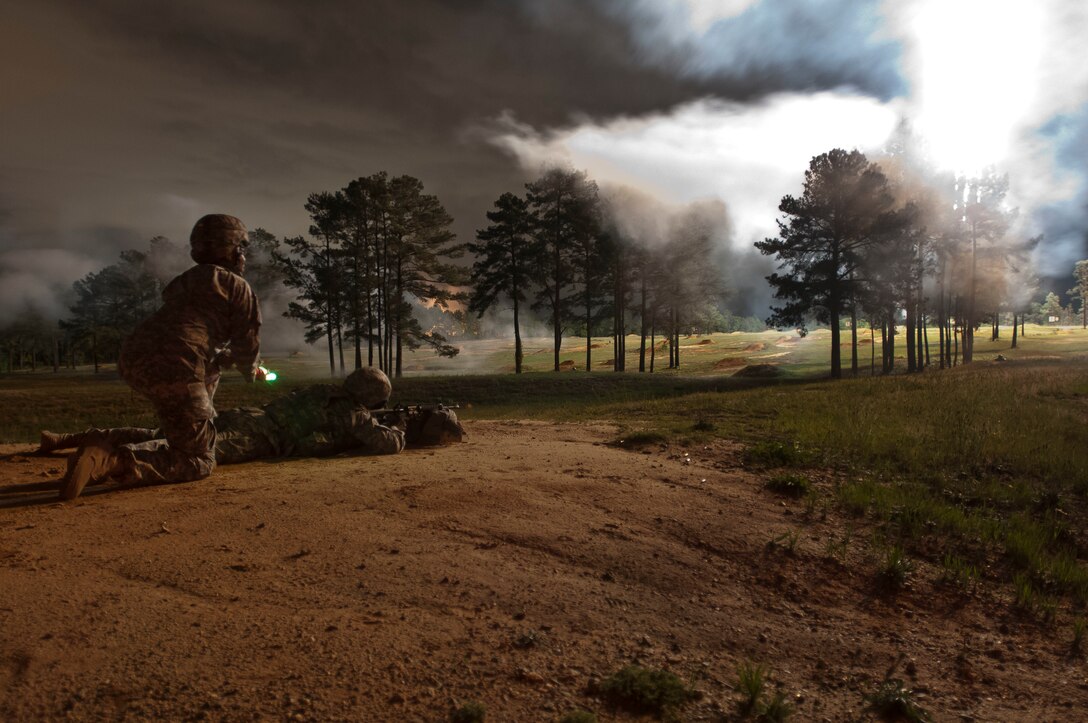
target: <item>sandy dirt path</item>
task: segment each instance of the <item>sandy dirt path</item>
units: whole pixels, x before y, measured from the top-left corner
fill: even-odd
[[[26,446],[5,446],[0,459],[0,719],[283,719],[443,721],[465,700],[484,703],[488,721],[553,721],[578,707],[596,711],[602,720],[630,720],[589,693],[593,681],[631,662],[670,669],[694,684],[704,697],[684,710],[682,720],[732,720],[737,662],[759,660],[771,669],[771,687],[787,694],[802,721],[869,718],[864,699],[887,676],[903,678],[937,720],[1075,720],[1088,714],[1085,662],[1068,656],[1063,633],[1017,618],[997,592],[968,596],[938,584],[932,571],[920,570],[911,586],[893,598],[877,593],[871,563],[859,543],[846,550],[845,563],[827,558],[824,539],[845,529],[841,519],[806,516],[802,504],[777,498],[739,464],[736,445],[630,451],[607,444],[616,434],[611,426],[475,421],[463,445],[391,456],[295,460],[224,467],[200,483],[89,494],[74,503],[58,504],[48,487],[63,468],[63,456],[25,457]]]

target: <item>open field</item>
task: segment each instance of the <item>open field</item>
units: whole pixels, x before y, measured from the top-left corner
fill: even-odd
[[[187,485],[92,493],[70,505],[53,502],[63,456],[25,456],[36,428],[147,421],[147,409],[109,374],[14,375],[0,380],[6,455],[0,468],[0,718],[151,719],[469,720],[477,701],[490,721],[557,720],[582,708],[605,720],[632,720],[655,707],[633,694],[667,689],[657,670],[679,675],[673,703],[655,712],[680,720],[737,720],[775,714],[775,693],[799,720],[864,720],[921,710],[936,720],[1076,720],[1088,709],[1088,529],[1088,333],[1029,327],[1019,350],[979,339],[973,366],[909,375],[825,381],[827,334],[799,340],[775,333],[684,338],[681,371],[500,374],[510,349],[495,341],[465,348],[457,375],[411,375],[397,382],[395,400],[461,402],[469,433],[464,445],[379,458],[306,459],[223,467],[211,480]],[[224,384],[217,406],[256,402],[318,378],[328,369],[313,358],[273,359],[283,385]],[[772,380],[735,379],[732,359],[782,365],[785,374]],[[632,664],[644,669],[633,683],[610,677]],[[584,365],[584,341],[567,340],[569,357]],[[745,688],[757,690],[752,707],[744,708]],[[607,338],[593,353],[611,359]]]

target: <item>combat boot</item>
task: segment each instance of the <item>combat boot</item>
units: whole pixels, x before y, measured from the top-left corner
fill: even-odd
[[[69,457],[67,470],[62,480],[61,495],[62,500],[73,500],[80,495],[88,483],[100,481],[120,472],[122,468],[121,460],[109,443],[101,439],[95,439],[81,446],[78,451]]]
[[[65,434],[58,434],[43,430],[40,434],[40,442],[39,447],[36,451],[36,454],[46,454],[61,449],[74,449],[79,447],[84,440],[85,433]]]

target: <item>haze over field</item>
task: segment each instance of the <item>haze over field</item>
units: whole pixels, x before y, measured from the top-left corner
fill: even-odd
[[[184,241],[194,220],[206,212],[229,212],[282,236],[307,231],[306,195],[382,169],[418,176],[452,213],[459,238],[470,239],[496,196],[537,176],[543,165],[559,160],[588,171],[607,194],[639,193],[667,206],[709,201],[724,204],[719,242],[732,253],[735,311],[763,315],[770,292],[761,282],[770,265],[752,251],[752,242],[774,232],[779,198],[798,191],[809,158],[836,146],[878,152],[904,120],[922,136],[937,166],[966,173],[993,163],[1010,174],[1009,204],[1020,208],[1014,235],[1046,234],[1034,260],[1042,276],[1063,277],[1048,284],[1063,292],[1073,261],[1087,256],[1088,192],[1083,160],[1088,154],[1088,74],[1079,52],[1088,31],[1088,8],[1075,0],[988,3],[983,0],[825,1],[676,0],[667,2],[477,0],[453,5],[432,0],[388,4],[329,2],[315,8],[275,0],[171,5],[150,13],[135,0],[43,0],[0,10],[0,77],[6,93],[0,116],[6,142],[0,150],[0,323],[29,306],[49,315],[64,314],[62,295],[75,280],[158,234]]]

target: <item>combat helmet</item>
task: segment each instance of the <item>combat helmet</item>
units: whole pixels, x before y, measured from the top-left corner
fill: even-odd
[[[376,367],[368,366],[354,371],[344,380],[344,388],[354,399],[369,409],[379,409],[385,406],[392,392],[391,384],[386,374]]]
[[[223,214],[211,214],[201,217],[193,227],[190,238],[190,256],[196,263],[210,263],[219,264],[234,270],[239,260],[239,250],[243,251],[248,243],[248,236],[246,227],[238,218]]]

